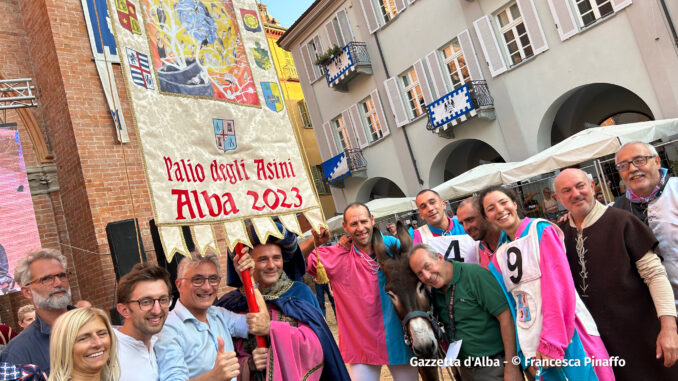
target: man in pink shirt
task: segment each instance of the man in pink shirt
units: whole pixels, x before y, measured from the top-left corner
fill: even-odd
[[[307,260],[307,273],[316,278],[318,262],[322,264],[332,285],[335,297],[339,338],[339,348],[344,360],[348,365],[351,378],[356,381],[371,380],[379,380],[382,365],[387,365],[395,381],[408,381],[417,379],[417,369],[408,364],[413,352],[404,344],[401,326],[389,296],[384,291],[385,276],[381,270],[373,252],[372,241],[374,218],[367,207],[361,203],[352,203],[344,211],[343,228],[353,242],[347,249],[339,245],[328,247],[318,247],[313,250],[313,243],[319,246],[329,241],[329,233],[323,229],[320,234],[314,233],[314,240],[302,243],[302,251],[306,253],[312,250]],[[396,238],[391,236],[382,236],[387,248],[401,244]]]

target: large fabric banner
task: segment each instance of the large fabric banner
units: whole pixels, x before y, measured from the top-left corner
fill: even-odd
[[[200,252],[217,247],[213,225],[223,225],[229,250],[239,242],[250,244],[243,224],[245,219],[251,220],[260,238],[269,234],[280,236],[271,218],[277,217],[288,230],[301,234],[295,215],[303,213],[315,229],[324,222],[289,119],[274,67],[254,64],[263,54],[270,56],[265,34],[244,28],[242,15],[258,9],[255,0],[108,0],[110,9],[132,9],[140,24],[139,31],[127,27],[129,20],[120,12],[109,12],[141,142],[146,173],[151,192],[155,217],[167,256],[171,258],[177,252],[188,256],[179,226],[191,225]]]
[[[0,124],[0,214],[4,222],[0,225],[0,295],[20,290],[12,276],[17,263],[27,252],[41,249],[41,244],[29,185],[18,131],[15,123]]]

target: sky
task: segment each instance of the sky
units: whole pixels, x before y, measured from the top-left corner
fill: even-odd
[[[289,28],[314,1],[315,0],[258,0],[256,1],[267,5],[269,15],[278,20],[283,27]]]

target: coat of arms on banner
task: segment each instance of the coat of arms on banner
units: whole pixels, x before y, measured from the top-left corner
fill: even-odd
[[[144,88],[154,90],[155,89],[149,65],[148,56],[129,48],[126,48],[128,62],[133,83]]]
[[[235,103],[259,106],[259,100],[244,46],[241,38],[232,0],[205,1],[195,0],[141,0],[143,7],[147,12],[144,17],[150,48],[151,60],[157,76],[160,90],[167,93],[207,97],[227,100]]]
[[[283,108],[282,99],[279,87],[277,83],[273,82],[261,82],[261,87],[264,95],[266,106],[270,109],[277,112],[281,111]]]
[[[229,120],[213,118],[213,125],[215,136],[216,141],[216,145],[218,149],[224,152],[236,149],[237,145],[235,130],[234,125],[234,120]]]
[[[123,28],[133,33],[137,34],[141,34],[141,30],[137,15],[135,6],[127,0],[115,0],[119,21]]]
[[[255,44],[256,47],[252,49],[253,54],[256,65],[263,70],[267,70],[271,68],[271,62],[269,57],[269,53],[266,49],[262,48],[260,42],[257,41]]]
[[[260,32],[261,30],[260,24],[257,15],[256,11],[251,10],[241,9],[240,11],[245,29],[251,32]]]

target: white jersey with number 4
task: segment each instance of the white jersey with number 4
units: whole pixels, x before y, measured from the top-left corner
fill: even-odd
[[[473,240],[470,236],[466,234],[458,235],[434,236],[427,225],[425,225],[417,229],[420,233],[422,242],[430,246],[439,253],[443,255],[445,260],[449,259],[461,262],[479,264],[479,258],[477,242]]]

